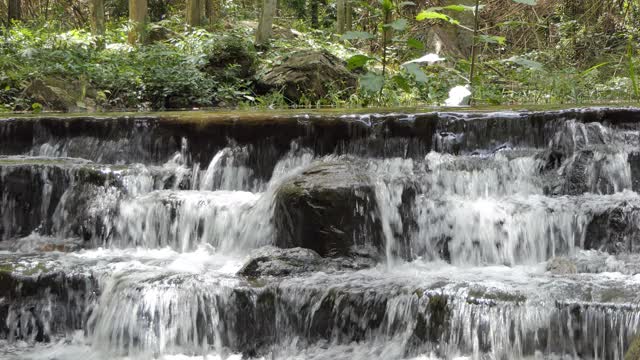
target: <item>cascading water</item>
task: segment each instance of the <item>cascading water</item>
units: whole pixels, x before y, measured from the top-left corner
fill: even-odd
[[[0,358],[15,359],[501,359],[621,359],[640,329],[640,198],[636,192],[638,109],[591,109],[536,113],[452,113],[328,116],[287,116],[270,119],[224,122],[212,115],[205,125],[152,117],[90,119],[83,127],[100,126],[109,131],[71,131],[82,119],[62,125],[67,119],[0,119],[0,288]]]

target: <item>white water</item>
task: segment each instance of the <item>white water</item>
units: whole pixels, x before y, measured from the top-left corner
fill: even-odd
[[[557,345],[565,359],[579,359],[578,349],[591,349],[598,358],[619,358],[640,324],[636,295],[640,290],[636,258],[621,258],[595,251],[582,251],[588,224],[594,215],[623,203],[640,204],[637,193],[630,191],[631,175],[626,152],[595,152],[600,176],[587,180],[592,194],[568,196],[545,196],[545,182],[540,173],[542,162],[533,155],[514,156],[502,152],[481,156],[455,156],[431,152],[425,159],[366,159],[368,175],[373,179],[384,240],[384,263],[367,270],[343,271],[331,269],[301,276],[254,283],[236,275],[251,250],[273,243],[271,221],[277,185],[319,158],[296,144],[275,166],[270,180],[258,180],[247,162],[252,148],[233,146],[218,151],[204,171],[189,160],[184,149],[162,166],[160,182],[149,167],[135,165],[132,171],[111,170],[125,187],[106,186],[94,188],[88,213],[107,234],[93,242],[97,248],[44,259],[45,267],[61,267],[96,276],[99,290],[90,301],[91,312],[86,314],[86,333],[74,333],[49,345],[17,342],[0,346],[0,356],[30,359],[237,359],[241,356],[227,346],[241,344],[243,333],[267,325],[238,320],[258,309],[239,306],[236,289],[253,289],[246,303],[257,304],[260,289],[278,294],[271,309],[274,343],[256,358],[272,359],[551,359],[557,355],[540,352],[531,357],[531,337],[559,337]],[[430,314],[431,300],[445,294],[454,298],[447,306],[452,315],[448,334],[408,352],[418,320],[416,314]],[[571,122],[566,124],[570,138],[555,135],[548,147],[572,153],[611,141],[608,128]],[[546,272],[546,261],[557,256],[575,258],[580,273],[558,276]],[[586,320],[580,323],[555,303],[558,299],[571,303],[596,303],[611,307],[584,309]],[[76,214],[62,206],[77,193],[68,190],[56,211],[54,229],[61,234]],[[34,235],[22,240],[21,251],[27,252],[49,240]],[[41,153],[65,154],[63,145],[42,146]],[[415,203],[409,204],[402,196],[408,188],[416,192]],[[56,298],[50,297],[40,306],[51,314]],[[556,172],[559,177],[573,164],[574,154]],[[29,303],[10,311],[27,317]],[[329,332],[310,341],[317,326]],[[24,269],[35,269],[40,259],[24,264]],[[566,330],[582,327],[583,338]],[[28,323],[10,320],[8,325],[25,327]],[[31,324],[53,320],[33,316]],[[44,185],[45,198],[51,194],[51,186]],[[334,321],[324,329],[321,320]],[[184,180],[190,190],[180,190]],[[442,260],[445,248],[449,262]]]

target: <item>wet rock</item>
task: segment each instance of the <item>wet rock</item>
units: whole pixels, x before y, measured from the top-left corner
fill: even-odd
[[[575,263],[571,260],[563,257],[555,257],[547,262],[546,270],[555,275],[560,275],[577,274],[577,267]]]
[[[355,245],[370,245],[379,249],[382,243],[380,237],[382,233],[381,226],[371,215],[375,208],[375,193],[371,180],[363,169],[357,164],[347,161],[332,161],[314,164],[300,174],[284,182],[277,191],[274,218],[276,234],[276,245],[283,248],[300,247],[314,250],[322,256],[335,256],[348,255]]]
[[[56,335],[62,335],[71,331],[83,329],[86,322],[88,308],[94,298],[97,287],[95,280],[88,275],[70,274],[47,268],[46,264],[39,262],[30,264],[27,268],[14,269],[12,264],[0,263],[0,319],[0,338],[12,340],[49,341]]]
[[[584,248],[604,251],[610,253],[640,252],[640,207],[631,203],[625,202],[616,207],[594,214],[593,217],[586,230]]]
[[[588,150],[580,150],[573,155],[563,166],[561,170],[562,175],[565,179],[562,189],[562,194],[575,195],[580,195],[587,192],[599,194],[610,194],[621,191],[625,189],[631,189],[631,172],[628,163],[626,153],[618,153],[606,150],[602,151]]]
[[[344,92],[348,89],[355,89],[357,84],[356,77],[345,67],[344,62],[326,51],[306,50],[294,53],[282,59],[280,64],[267,71],[258,81],[258,90],[265,93],[273,90],[282,92],[286,99],[292,102],[298,102],[304,97],[311,101],[317,100],[326,96],[331,92]]]
[[[316,270],[320,267],[322,258],[317,253],[312,250],[300,248],[283,249],[267,246],[260,249],[253,253],[248,261],[239,272],[239,274],[248,277],[277,276],[281,276],[292,275]]]
[[[561,122],[557,129],[555,134],[551,140],[550,148],[555,152],[562,154],[566,157],[571,155],[575,152],[591,146],[606,145],[612,143],[612,137],[610,129],[597,122],[584,123],[572,120]]]
[[[301,248],[297,248],[283,249],[270,246],[265,246],[253,252],[245,264],[237,274],[251,278],[255,278],[269,276],[286,276],[300,274],[310,272],[333,270],[359,270],[369,268],[375,266],[380,259],[376,253],[367,249],[356,249],[348,256],[333,258],[323,258],[313,250]]]

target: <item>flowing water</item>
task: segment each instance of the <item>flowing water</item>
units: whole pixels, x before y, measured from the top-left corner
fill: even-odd
[[[0,359],[474,359],[621,359],[640,329],[640,172],[640,109],[591,109],[548,112],[450,113],[363,115],[281,115],[259,119],[237,115],[201,115],[193,122],[153,116],[89,118],[0,118]],[[343,163],[354,164],[372,191],[366,203],[347,208],[342,217],[368,218],[375,226],[346,235],[354,244],[346,256],[314,261],[320,265],[299,273],[276,261],[275,268],[288,270],[278,275],[250,277],[238,273],[252,256],[282,243],[277,224],[279,197],[284,185],[315,174],[318,164],[328,167]],[[342,194],[335,201],[350,204]]]

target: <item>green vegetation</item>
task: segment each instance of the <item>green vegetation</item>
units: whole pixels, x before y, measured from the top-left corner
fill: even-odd
[[[105,26],[95,20],[94,0],[78,2],[70,8],[64,1],[22,0],[19,14],[0,1],[0,15],[5,23],[0,36],[0,111],[88,111],[258,107],[341,107],[443,105],[452,87],[471,83],[475,105],[603,103],[636,101],[640,98],[638,81],[640,25],[640,4],[630,0],[441,0],[413,1],[379,0],[280,0],[273,27],[260,27],[271,31],[261,35],[269,40],[256,47],[254,34],[261,11],[252,0],[149,1],[148,9],[137,9],[136,19],[149,20],[141,25],[130,21],[126,0],[104,0]],[[292,98],[282,85],[264,86],[263,79],[300,50],[323,50],[342,60],[357,81],[355,88],[342,78],[326,85],[328,91],[320,91],[312,84],[297,85],[303,93]],[[416,59],[437,51],[441,60],[420,62]]]

